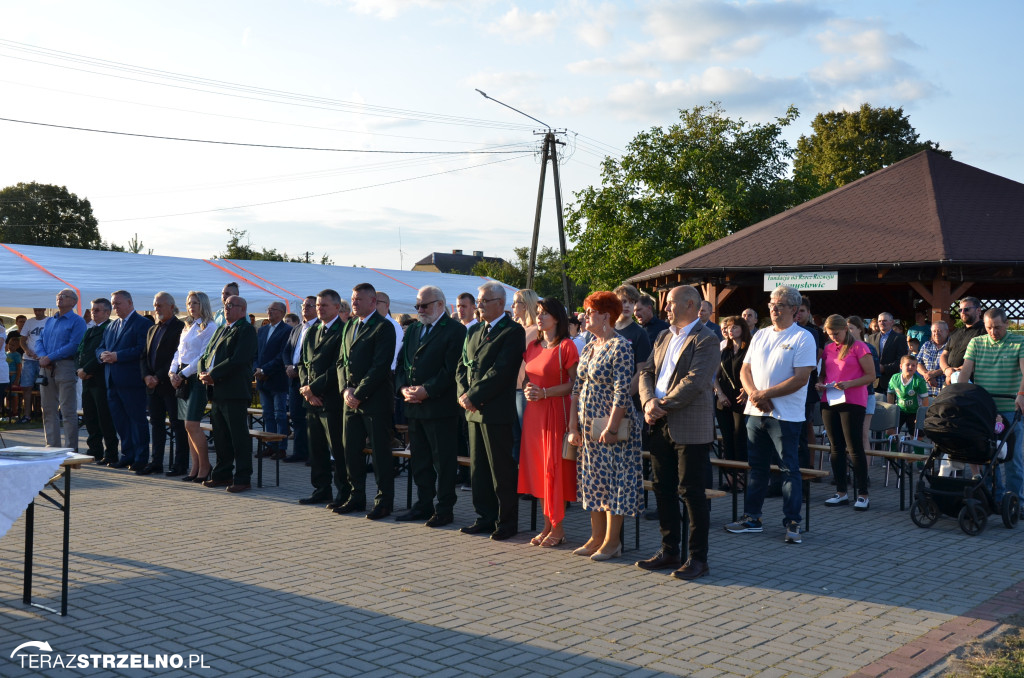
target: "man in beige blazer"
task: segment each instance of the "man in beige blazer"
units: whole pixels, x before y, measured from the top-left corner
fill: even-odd
[[[678,568],[672,576],[686,581],[708,575],[707,553],[708,549],[709,511],[704,489],[711,442],[714,438],[714,412],[713,379],[721,358],[719,338],[699,319],[701,299],[694,287],[684,285],[674,288],[668,295],[666,309],[670,325],[669,330],[661,333],[648,360],[640,368],[639,392],[647,423],[653,427],[648,446],[651,452],[654,493],[658,502],[662,547],[653,557],[635,563],[638,567],[648,570]],[[681,513],[673,507],[680,493],[689,514],[688,560],[681,565]]]

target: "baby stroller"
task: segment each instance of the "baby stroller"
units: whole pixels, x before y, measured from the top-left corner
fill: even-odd
[[[924,432],[934,444],[922,470],[910,513],[912,521],[919,527],[928,528],[935,524],[941,515],[956,517],[963,532],[972,536],[983,533],[989,515],[999,513],[1006,528],[1013,529],[1019,520],[1020,500],[1013,492],[1007,491],[997,505],[996,498],[996,471],[998,465],[1011,460],[1013,445],[1008,439],[1020,414],[1016,412],[1013,422],[1008,422],[1002,433],[997,436],[995,429],[997,410],[991,395],[981,387],[968,383],[950,384],[942,390],[927,409]],[[940,462],[944,455],[955,464],[975,464],[982,472],[972,478],[968,469],[964,477],[952,477],[939,474]],[[1005,458],[999,458],[1005,449]]]

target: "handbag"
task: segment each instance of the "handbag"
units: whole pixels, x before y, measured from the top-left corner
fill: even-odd
[[[627,414],[622,417],[616,433],[616,440],[620,442],[628,440],[630,435],[631,419]],[[591,429],[591,437],[594,442],[599,442],[600,433],[607,427],[610,416],[595,418]]]
[[[562,398],[562,404],[564,420],[566,427],[566,432],[563,436],[562,443],[562,457],[564,460],[575,461],[578,459],[579,446],[569,443],[568,420],[567,413],[565,407],[565,402]],[[560,370],[559,375],[561,377],[563,370],[562,366],[561,347],[559,344],[558,350],[559,366]]]
[[[179,399],[186,401],[189,399],[192,390],[190,380],[189,378],[184,378],[183,382],[175,389],[175,396]],[[180,376],[182,369],[186,366],[180,366],[177,374]]]

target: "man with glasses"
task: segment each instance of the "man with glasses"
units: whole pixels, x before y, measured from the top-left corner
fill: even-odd
[[[805,390],[809,376],[816,363],[816,345],[813,337],[795,323],[796,312],[801,303],[800,291],[788,286],[779,286],[771,295],[769,306],[772,325],[754,335],[744,360],[741,372],[741,382],[748,395],[746,407],[748,444],[749,478],[744,501],[744,514],[739,521],[725,525],[726,531],[733,533],[762,533],[762,509],[769,482],[770,465],[777,455],[781,459],[784,520],[786,527],[785,543],[801,543],[801,519],[802,485],[798,457],[798,439],[803,433],[805,410]]]
[[[467,331],[462,324],[447,314],[445,296],[439,288],[427,285],[418,291],[415,306],[419,320],[411,324],[405,332],[396,375],[396,390],[403,397],[408,425],[410,448],[410,474],[417,487],[417,500],[410,510],[395,517],[399,521],[425,520],[428,527],[439,527],[452,523],[456,492],[459,405],[456,396],[455,377]],[[437,503],[434,507],[435,483]]]
[[[909,349],[904,335],[893,330],[894,318],[891,313],[883,312],[877,316],[879,331],[866,339],[876,350],[879,357],[880,373],[875,383],[875,393],[886,393],[892,376],[900,371],[900,367],[903,356],[908,354]]]
[[[291,329],[282,351],[282,360],[288,382],[288,406],[289,422],[293,436],[293,450],[291,455],[284,458],[286,463],[307,462],[309,456],[307,417],[304,399],[299,391],[300,384],[297,366],[301,363],[303,342],[309,331],[318,321],[316,310],[316,296],[307,296],[303,301],[301,309],[302,320],[298,325]]]
[[[233,295],[228,297],[224,304],[225,324],[217,329],[199,362],[198,373],[200,382],[210,387],[210,418],[217,451],[217,463],[212,471],[210,479],[203,482],[205,488],[225,487],[228,493],[238,493],[251,490],[252,458],[252,446],[247,424],[247,409],[251,396],[252,363],[257,353],[257,332],[245,319],[247,307],[246,299]]]
[[[79,426],[76,412],[77,400],[76,389],[78,378],[75,365],[76,350],[85,335],[86,323],[73,309],[78,301],[78,295],[70,288],[59,291],[56,299],[57,313],[44,325],[36,350],[41,374],[46,378],[39,387],[44,426],[45,443],[49,447],[67,447],[77,451]],[[58,412],[63,419],[64,445],[61,444],[61,431]]]
[[[958,329],[951,334],[939,362],[947,383],[957,383],[961,378],[957,373],[962,369],[967,348],[971,340],[986,333],[982,317],[981,301],[975,297],[964,297],[959,304],[959,311],[964,327]]]
[[[506,293],[502,284],[491,281],[478,288],[477,305],[483,319],[467,333],[457,372],[458,401],[465,413],[468,424],[472,496],[474,508],[478,516],[474,523],[461,529],[466,534],[490,533],[493,540],[505,540],[518,533],[517,468],[513,453],[513,429],[517,420],[515,397],[516,382],[525,349],[525,330],[505,313]]]

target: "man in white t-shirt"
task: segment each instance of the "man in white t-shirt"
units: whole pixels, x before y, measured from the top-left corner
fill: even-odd
[[[38,358],[36,353],[43,329],[48,320],[45,314],[46,308],[33,308],[34,317],[27,319],[21,329],[22,343],[24,354],[21,381],[23,402],[21,423],[28,423],[32,415],[35,383],[40,371]]]
[[[784,511],[787,543],[800,543],[802,488],[798,457],[799,436],[803,434],[805,393],[808,378],[816,363],[816,343],[813,336],[795,323],[795,315],[801,303],[801,293],[792,287],[780,286],[771,294],[769,306],[772,325],[754,335],[745,357],[741,372],[742,385],[748,396],[745,412],[747,416],[748,460],[751,467],[744,502],[744,514],[739,521],[726,525],[725,529],[731,533],[762,532],[762,506],[769,485],[770,465],[777,454],[782,459]]]

